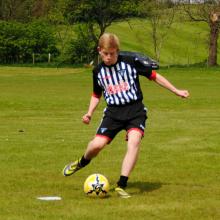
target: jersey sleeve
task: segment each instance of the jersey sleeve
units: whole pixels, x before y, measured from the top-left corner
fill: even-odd
[[[146,60],[138,58],[135,58],[134,65],[135,63],[135,67],[139,75],[141,75],[146,77],[150,80],[155,80],[156,78],[156,71],[150,66]]]
[[[93,92],[92,96],[97,97],[95,98],[100,98],[102,94],[102,89],[98,83],[97,72],[95,68],[93,71]]]
[[[159,69],[159,67],[158,63],[149,57],[143,54],[138,52],[120,51],[120,55],[121,59],[127,63],[131,64],[136,70],[138,75],[142,75],[146,77],[151,80],[155,80],[156,78],[156,72],[155,70]]]

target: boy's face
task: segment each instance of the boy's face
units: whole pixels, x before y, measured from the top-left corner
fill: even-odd
[[[107,66],[113,65],[117,62],[118,56],[118,50],[115,48],[111,48],[107,49],[103,48],[98,48],[99,53],[103,62],[107,65],[109,65]]]

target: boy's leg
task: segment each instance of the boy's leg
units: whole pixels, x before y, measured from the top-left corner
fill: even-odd
[[[128,178],[136,163],[138,156],[139,152],[139,148],[141,140],[143,134],[137,130],[133,130],[128,133],[128,135],[127,152],[126,152],[122,165],[121,171],[121,175],[119,181],[117,182],[117,186],[115,189],[115,190],[121,198],[129,198],[130,196],[124,189],[127,185]]]
[[[89,143],[86,150],[84,155],[79,159],[65,166],[63,170],[63,175],[65,176],[69,176],[85,166],[88,165],[92,158],[96,156],[104,147],[107,143],[108,145],[109,140],[107,137],[103,136],[95,136],[95,138],[91,141]]]
[[[131,130],[128,134],[128,140],[127,147],[127,151],[123,160],[121,171],[121,175],[119,180],[117,183],[119,187],[125,188],[127,185],[127,181],[129,176],[135,165],[138,158],[140,142],[141,142],[142,134],[140,131],[136,130]]]
[[[94,157],[98,155],[97,154],[109,143],[110,140],[111,139],[106,136],[104,136],[96,135],[94,139],[91,141],[89,143],[85,152],[84,157],[85,159],[90,160]]]

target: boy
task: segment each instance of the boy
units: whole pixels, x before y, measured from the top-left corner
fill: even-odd
[[[145,124],[147,117],[146,109],[142,103],[143,96],[141,90],[139,80],[139,75],[142,75],[164,87],[180,97],[186,98],[190,95],[187,90],[180,90],[176,88],[167,80],[162,76],[151,69],[147,67],[136,58],[128,60],[123,55],[119,55],[119,40],[117,36],[111,33],[104,33],[99,40],[98,49],[102,62],[93,69],[93,94],[90,101],[88,112],[82,117],[82,121],[86,124],[90,123],[93,114],[100,101],[101,96],[103,92],[107,107],[104,112],[104,116],[95,136],[88,145],[83,157],[65,166],[63,173],[64,176],[69,176],[85,166],[108,144],[113,140],[117,133],[123,129],[127,131],[127,151],[122,162],[121,173],[115,189],[119,196],[126,198],[131,197],[125,190],[129,176],[137,160],[139,152],[139,147],[141,140],[144,135]]]

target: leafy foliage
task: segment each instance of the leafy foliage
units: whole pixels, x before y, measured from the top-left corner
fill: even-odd
[[[97,60],[96,45],[97,47],[99,37],[105,32],[106,28],[110,26],[114,21],[124,19],[131,17],[137,17],[144,16],[146,13],[140,13],[139,6],[143,0],[116,0],[112,1],[106,0],[96,0],[92,1],[88,0],[68,0],[67,3],[64,15],[70,23],[84,23],[88,26],[86,32],[88,32],[90,36],[89,37],[95,46],[91,54],[96,62]]]
[[[139,14],[138,5],[141,0],[113,0],[115,1],[103,0],[102,1],[98,0],[91,1],[89,0],[68,0],[68,1],[65,14],[68,19],[71,23],[82,22],[88,23],[89,22],[95,22],[99,25],[102,26],[102,25],[106,26],[110,25],[112,21],[119,19],[136,16]]]
[[[46,17],[52,9],[56,7],[60,2],[60,1],[64,2],[62,1],[64,0],[0,0],[0,19],[7,21],[14,21],[25,22],[23,23],[29,22],[36,18],[39,18]]]
[[[32,58],[32,53],[38,53],[42,55],[40,61],[45,61],[45,57],[49,53],[56,55],[59,53],[56,47],[56,42],[51,29],[44,23],[39,22],[39,21],[28,24],[23,24],[15,22],[5,22],[1,21],[0,24],[0,63],[5,63],[26,62],[30,62]]]
[[[90,36],[87,30],[88,30],[86,25],[79,25],[76,29],[77,38],[72,40],[70,43],[69,50],[68,48],[68,53],[70,56],[70,62],[75,64],[84,63],[88,63],[92,61],[93,57],[93,50],[95,46],[94,42],[90,39]]]

